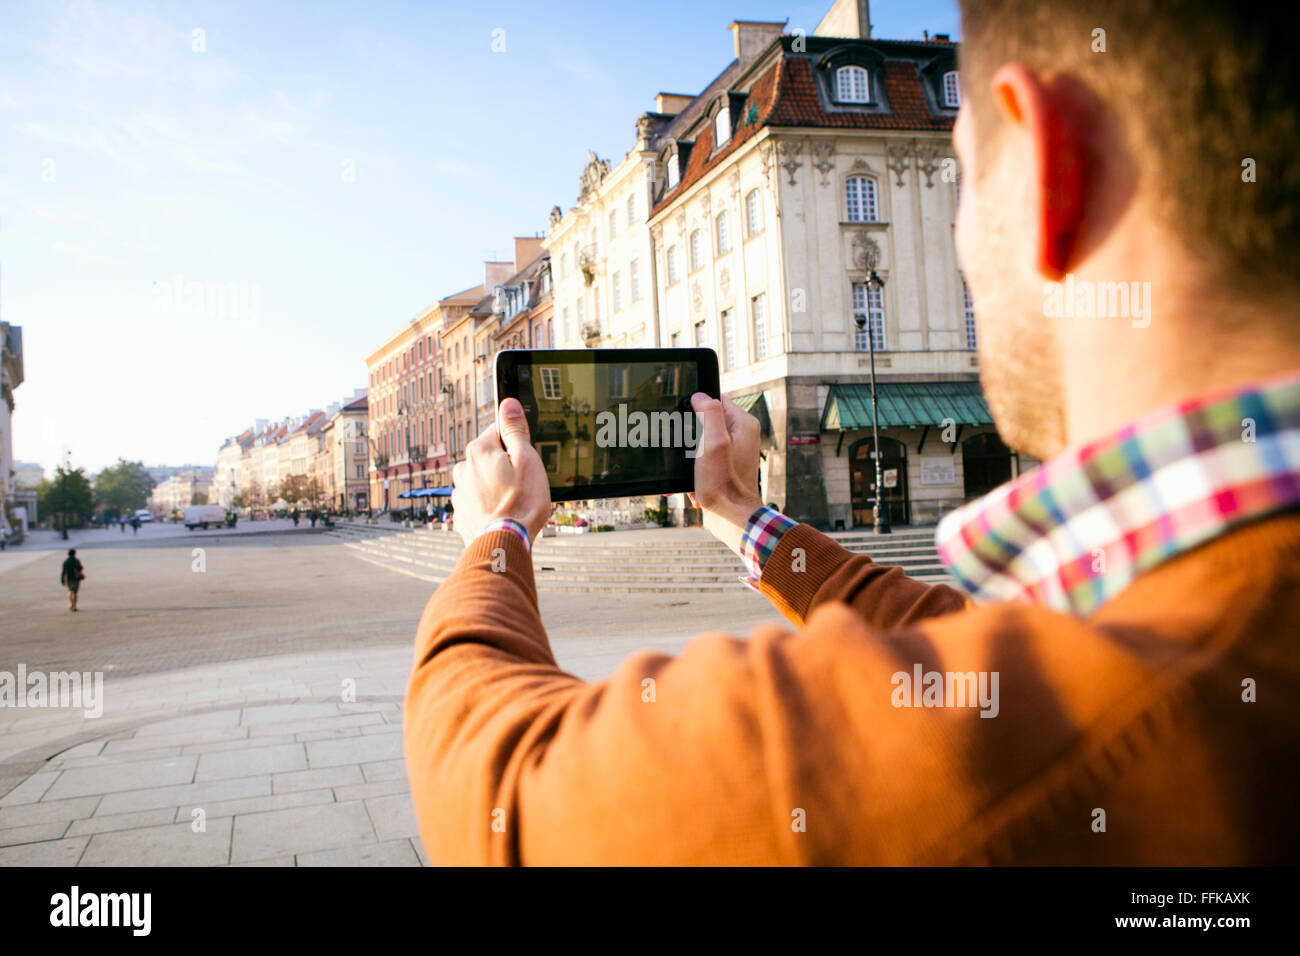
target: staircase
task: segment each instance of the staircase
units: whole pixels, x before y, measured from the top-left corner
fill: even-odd
[[[534,547],[533,558],[538,591],[628,593],[684,592],[721,592],[743,587],[737,579],[745,575],[744,564],[703,529],[665,529],[566,535],[539,538]],[[435,584],[441,583],[452,570],[464,547],[455,532],[342,522],[326,534],[342,541],[361,560]],[[933,529],[900,529],[888,536],[877,536],[868,531],[838,532],[830,535],[848,550],[868,555],[877,563],[902,566],[908,576],[927,583],[948,580],[936,553]]]

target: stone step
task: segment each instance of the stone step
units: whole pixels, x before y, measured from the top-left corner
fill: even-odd
[[[537,589],[542,592],[593,593],[706,593],[725,592],[746,587],[734,577],[727,580],[694,582],[662,581],[609,582],[549,580],[543,575],[537,578]],[[436,585],[442,583],[446,576],[415,565],[401,566],[366,555],[356,554],[359,559],[388,570],[407,575]],[[946,575],[917,574],[912,576],[923,583],[944,583],[947,579]]]
[[[579,573],[604,571],[612,564],[622,563],[618,559],[632,563],[644,572],[676,572],[687,566],[693,571],[709,571],[722,572],[743,567],[742,562],[729,551],[714,552],[680,551],[672,555],[648,557],[641,554],[626,554],[590,553],[581,551],[563,552],[539,549],[533,552],[535,563]],[[435,548],[425,543],[398,538],[363,543],[369,548],[454,564],[462,552],[461,548]],[[938,556],[933,548],[878,550],[869,554],[878,563],[909,567],[939,565]],[[360,546],[363,542],[352,542]]]

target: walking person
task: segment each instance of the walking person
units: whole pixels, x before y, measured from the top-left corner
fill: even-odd
[[[133,534],[138,534],[139,529],[141,525],[140,519],[136,516],[133,516],[130,523],[133,530]]]
[[[300,514],[298,509],[294,508],[291,513],[292,522],[296,528],[299,524],[299,520]]]
[[[80,583],[85,577],[83,566],[76,556],[76,548],[68,549],[67,556],[62,565],[60,583],[68,589],[69,610],[73,612],[77,611],[77,602]]]
[[[126,524],[126,519],[125,515],[120,515],[118,521],[120,530],[124,535]]]

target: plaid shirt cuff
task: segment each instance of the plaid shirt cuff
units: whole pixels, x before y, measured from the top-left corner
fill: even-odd
[[[501,518],[489,522],[480,532],[479,537],[492,531],[501,530],[508,530],[518,535],[525,547],[531,552],[531,544],[527,530],[521,522],[510,518]]]
[[[772,508],[764,506],[756,510],[747,523],[741,539],[741,556],[750,572],[749,582],[756,583],[760,577],[763,566],[775,549],[779,541],[786,531],[796,526],[797,522]]]

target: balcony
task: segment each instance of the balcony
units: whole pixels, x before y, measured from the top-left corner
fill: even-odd
[[[585,343],[589,345],[594,342],[599,341],[602,337],[602,332],[599,323],[584,323],[581,330],[581,336]]]

